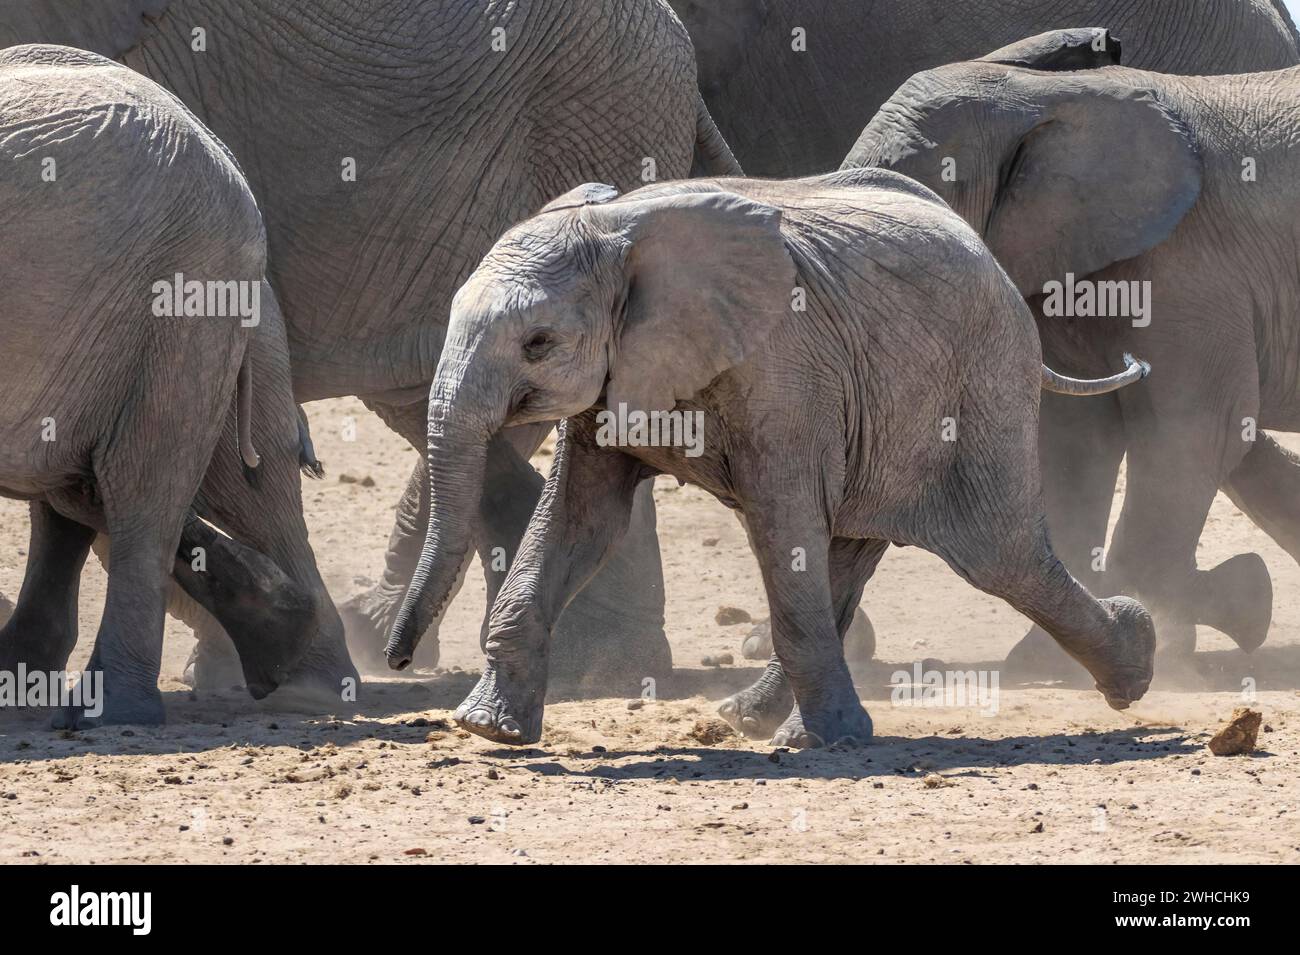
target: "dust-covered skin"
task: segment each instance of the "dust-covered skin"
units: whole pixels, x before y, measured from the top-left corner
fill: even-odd
[[[1266,567],[1257,554],[1241,554],[1200,571],[1194,553],[1211,500],[1221,488],[1286,550],[1300,560],[1300,465],[1262,430],[1300,428],[1300,333],[1297,329],[1300,181],[1300,68],[1233,76],[1181,77],[1123,68],[1112,37],[1102,29],[1047,33],[967,62],[918,74],[901,87],[867,126],[843,165],[889,167],[930,185],[981,233],[1035,311],[1047,361],[1094,374],[1127,352],[1138,352],[1158,370],[1139,389],[1081,403],[1045,400],[1041,444],[1050,525],[1067,566],[1092,589],[1141,597],[1156,616],[1162,649],[1173,665],[1184,665],[1199,623],[1224,631],[1248,652],[1262,644],[1274,595]],[[1075,318],[1050,309],[1047,292],[1068,282],[1095,289],[1121,288],[1130,306]],[[1029,672],[1064,673],[1040,635],[1030,638],[1009,661]],[[1109,547],[1104,533],[1116,472],[1127,453],[1130,492]],[[1074,71],[1063,71],[1054,62],[1068,48]]]
[[[424,447],[429,386],[440,355],[452,294],[503,230],[567,189],[596,178],[630,190],[645,181],[686,177],[696,164],[717,174],[738,172],[699,98],[693,51],[686,31],[665,6],[643,0],[515,0],[509,3],[413,0],[377,4],[328,0],[16,0],[0,5],[0,46],[35,41],[70,43],[118,59],[179,96],[233,152],[247,175],[265,219],[269,248],[268,272],[288,328],[297,400],[354,394],[415,447]],[[576,601],[562,626],[560,648],[576,668],[598,659],[589,648],[623,639],[629,668],[662,674],[671,663],[662,628],[664,594],[649,497],[640,504],[636,531],[587,596]],[[416,459],[378,579],[340,606],[357,656],[374,664],[408,584],[427,522],[427,481]],[[542,485],[524,464],[546,430],[531,429],[495,445],[488,461],[482,527],[476,542],[494,590],[503,577],[493,552],[512,557]],[[604,672],[574,673],[600,683],[631,676],[613,662]],[[425,662],[437,661],[436,624],[425,644]],[[205,686],[221,685],[218,665],[205,681]],[[203,51],[195,51],[195,29],[204,30]],[[220,662],[210,647],[199,662]]]
[[[935,557],[916,548],[890,549],[872,582],[870,606],[878,633],[880,668],[854,673],[875,724],[875,741],[860,750],[787,752],[769,763],[767,748],[738,737],[707,747],[687,735],[724,697],[754,681],[760,666],[701,667],[703,657],[732,652],[748,625],[720,626],[712,622],[719,605],[763,612],[762,584],[742,527],[705,491],[661,477],[654,482],[670,600],[667,625],[676,662],[675,685],[659,686],[660,701],[629,711],[626,698],[573,701],[554,695],[541,744],[531,749],[507,748],[435,726],[400,726],[399,720],[445,720],[477,679],[483,580],[472,574],[445,617],[441,674],[417,670],[415,686],[365,687],[364,707],[338,724],[264,712],[241,692],[193,700],[178,681],[195,640],[179,622],[168,620],[161,689],[170,715],[166,729],[96,730],[69,741],[49,732],[42,717],[0,719],[0,859],[6,862],[101,861],[503,861],[507,862],[728,860],[911,862],[1199,862],[1300,861],[1293,783],[1300,755],[1300,567],[1220,495],[1212,509],[1200,556],[1211,563],[1243,549],[1263,553],[1278,584],[1278,602],[1267,644],[1249,657],[1215,631],[1203,629],[1197,658],[1208,680],[1197,692],[1151,692],[1123,714],[1110,710],[1094,690],[1016,689],[1003,674],[998,715],[989,719],[968,708],[904,709],[890,705],[889,676],[915,667],[996,669],[1027,623],[1003,603],[968,586]],[[331,588],[353,585],[384,555],[393,503],[417,454],[349,398],[307,406],[317,451],[328,467],[326,481],[305,484],[307,522]],[[1210,758],[1204,743],[1242,701],[1242,677],[1258,680],[1262,756]],[[0,592],[16,593],[26,559],[25,506],[0,499]],[[84,572],[80,618],[82,635],[93,634],[104,595],[103,569],[92,559]],[[69,665],[84,666],[91,640],[85,636]],[[360,421],[355,441],[343,440],[348,418]],[[933,773],[954,784],[931,789],[922,780]],[[507,812],[505,832],[491,829],[497,809]]]
[[[243,488],[263,465],[251,439],[254,363],[266,376],[260,425],[272,420],[277,406],[294,415],[287,366],[255,359],[283,329],[273,318],[275,300],[264,280],[265,234],[256,203],[230,152],[174,97],[136,72],[91,53],[58,46],[28,45],[0,52],[0,155],[9,170],[0,199],[0,229],[7,240],[0,281],[8,291],[2,326],[6,369],[0,381],[0,494],[31,502],[31,551],[25,584],[0,635],[0,672],[62,670],[77,638],[78,580],[96,531],[109,535],[113,556],[107,605],[89,667],[103,682],[100,700],[74,699],[55,724],[160,723],[164,710],[157,690],[167,581],[200,484],[218,447],[211,478],[232,473],[227,485]],[[284,680],[314,633],[309,612],[256,631],[260,645],[245,661],[249,683],[264,694]],[[265,429],[267,482],[277,487],[285,456],[291,485],[297,487],[296,432],[286,455],[273,429]],[[169,301],[196,282],[210,285],[197,310],[174,315]],[[265,524],[291,523],[298,510],[295,491]],[[231,577],[249,569],[239,545],[225,547]],[[209,287],[216,283],[238,295],[217,305]],[[301,522],[297,549],[315,574]],[[215,488],[210,501],[238,508],[231,495]],[[219,612],[228,596],[208,601]],[[233,426],[218,445],[227,417]]]
[[[709,179],[647,187],[620,198],[610,187],[590,184],[561,197],[503,236],[455,298],[447,345],[430,397],[430,524],[425,547],[385,651],[394,670],[410,665],[420,634],[449,598],[467,546],[470,509],[480,493],[487,447],[499,428],[562,416],[554,468],[488,622],[486,673],[455,715],[462,727],[501,742],[528,744],[539,738],[553,627],[563,607],[594,573],[628,527],[638,486],[649,474],[666,473],[704,488],[739,513],[764,574],[776,652],[797,704],[772,737],[777,745],[808,746],[871,738],[871,723],[854,694],[841,645],[865,587],[890,542],[936,552],[973,585],[1002,597],[1045,627],[1092,674],[1112,707],[1139,700],[1149,680],[1154,634],[1147,613],[1125,596],[1099,602],[1080,587],[1052,554],[1041,510],[1036,451],[1038,392],[1065,382],[1042,365],[1032,318],[1016,290],[971,230],[927,189],[882,170],[862,169],[799,180]],[[606,435],[602,417],[667,411],[699,421],[700,441],[632,441]],[[1133,385],[1145,370],[1130,358],[1127,371],[1105,382],[1072,382],[1080,391]],[[735,705],[722,708],[740,728],[751,715]]]
[[[1278,69],[1300,64],[1300,38],[1280,0],[854,0],[668,0],[690,31],[699,64],[700,88],[720,130],[748,174],[775,178],[814,174],[835,170],[869,118],[907,78],[918,71],[969,59],[1044,31],[1091,26],[1108,27],[1125,42],[1129,63],[1137,68],[1184,75],[1239,73]]]

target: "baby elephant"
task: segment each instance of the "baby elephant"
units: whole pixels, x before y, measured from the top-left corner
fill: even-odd
[[[1078,394],[1124,386],[1146,373],[1140,363],[1104,382],[1066,380],[1042,366],[1034,322],[1013,285],[972,230],[929,190],[886,170],[858,170],[793,181],[697,180],[649,186],[619,199],[610,187],[583,186],[504,235],[456,296],[430,415],[431,521],[419,569],[387,645],[390,664],[400,668],[452,586],[469,538],[466,518],[478,498],[486,443],[501,426],[566,417],[545,491],[490,615],[485,675],[455,714],[462,727],[499,742],[532,743],[539,739],[547,677],[548,636],[559,614],[624,532],[637,483],[661,472],[699,485],[742,514],[768,593],[775,658],[760,683],[723,703],[722,714],[746,733],[774,732],[774,745],[807,746],[871,737],[872,726],[850,679],[840,644],[866,584],[890,542],[927,548],[979,588],[998,595],[1047,629],[1091,672],[1110,705],[1121,709],[1143,694],[1151,676],[1154,634],[1147,612],[1130,598],[1096,599],[1071,577],[1051,551],[1042,508],[1036,452],[1039,383]]]
[[[0,378],[0,494],[33,501],[33,547],[19,604],[0,636],[0,669],[63,664],[75,641],[77,580],[96,530],[111,539],[111,562],[103,617],[88,670],[103,677],[99,703],[66,711],[59,719],[74,727],[99,722],[162,722],[158,686],[166,592],[182,532],[229,565],[221,581],[204,578],[196,588],[213,609],[232,604],[229,621],[249,617],[241,607],[261,588],[275,592],[283,576],[274,564],[219,537],[189,513],[238,389],[239,466],[233,441],[219,452],[248,473],[260,463],[251,439],[250,330],[274,304],[264,280],[265,240],[259,209],[234,159],[180,102],[141,75],[101,57],[62,47],[26,46],[0,51],[0,230],[5,246],[0,265],[5,304],[0,320],[4,373]],[[284,619],[300,623],[276,636],[285,651],[249,682],[268,693],[312,640],[312,609],[289,606]],[[243,597],[226,591],[247,584]]]

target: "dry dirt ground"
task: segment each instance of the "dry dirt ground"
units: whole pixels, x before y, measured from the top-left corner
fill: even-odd
[[[720,605],[766,613],[754,562],[732,515],[703,493],[662,478],[656,488],[668,591],[668,628],[679,670],[655,701],[573,700],[550,705],[542,744],[516,751],[459,732],[447,718],[476,678],[482,585],[473,573],[443,627],[443,669],[413,679],[369,679],[356,709],[318,719],[273,712],[238,693],[194,697],[178,679],[194,642],[185,627],[169,621],[162,681],[169,725],[59,734],[38,713],[11,713],[0,720],[0,862],[721,862],[1300,862],[1300,568],[1222,498],[1215,505],[1202,546],[1202,567],[1247,549],[1263,553],[1274,575],[1277,609],[1267,645],[1249,658],[1213,631],[1202,631],[1199,685],[1156,689],[1127,713],[1115,713],[1091,690],[1001,685],[994,716],[975,706],[915,707],[892,705],[889,674],[929,659],[926,668],[994,670],[1027,625],[1012,609],[970,588],[930,554],[891,550],[865,597],[879,636],[878,663],[856,674],[878,734],[869,747],[778,753],[761,743],[694,733],[723,696],[759,673],[738,651],[746,625],[719,626],[713,618]],[[337,600],[364,586],[381,566],[391,515],[415,455],[355,401],[338,399],[308,408],[327,479],[305,484],[313,545]],[[1205,741],[1251,690],[1266,725],[1252,756],[1213,757]],[[0,593],[16,596],[25,563],[27,520],[23,504],[0,500]],[[75,667],[85,663],[103,601],[104,574],[92,557],[85,575]],[[736,665],[705,668],[703,656],[733,653]]]

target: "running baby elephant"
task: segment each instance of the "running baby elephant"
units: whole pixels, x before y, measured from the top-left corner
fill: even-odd
[[[78,578],[96,532],[108,534],[111,551],[105,609],[88,669],[103,676],[99,704],[69,707],[55,722],[66,726],[163,721],[158,686],[167,587],[173,566],[193,596],[243,640],[245,676],[254,695],[265,695],[289,677],[317,634],[320,591],[289,586],[297,567],[266,541],[269,557],[217,534],[197,517],[240,510],[244,524],[289,527],[314,575],[297,490],[299,427],[290,387],[284,329],[264,280],[265,237],[258,206],[230,153],[178,100],[135,72],[93,54],[62,47],[24,46],[0,51],[0,160],[7,171],[0,187],[0,284],[7,295],[0,326],[5,374],[0,378],[0,494],[32,501],[32,544],[24,584],[12,616],[0,632],[0,669],[62,670],[76,640]],[[251,484],[283,490],[287,474],[294,486],[273,500],[299,509],[286,519],[253,513]],[[222,571],[215,575],[188,561],[199,545]],[[253,446],[253,423],[261,421],[270,457],[262,461]],[[255,407],[251,390],[254,364],[267,378]],[[175,560],[184,531],[184,565]],[[228,426],[227,443],[213,453]]]
[[[1129,598],[1096,599],[1071,577],[1050,549],[1040,493],[1036,446],[1039,385],[1082,395],[1113,390],[1145,375],[1141,362],[1101,382],[1066,379],[1042,366],[1035,323],[1018,293],[976,234],[931,191],[887,170],[858,170],[793,181],[714,179],[659,184],[617,198],[612,187],[591,184],[567,194],[503,236],[457,294],[433,392],[428,458],[432,476],[431,519],[419,567],[386,647],[391,666],[405,667],[423,629],[447,599],[469,542],[468,518],[479,495],[487,443],[502,426],[565,417],[547,486],[490,616],[485,673],[454,716],[465,729],[497,741],[526,745],[540,739],[551,629],[564,606],[598,568],[627,525],[637,484],[660,472],[697,484],[740,512],[761,570],[771,612],[775,656],[761,682],[724,702],[722,715],[747,734],[772,733],[774,745],[811,746],[871,737],[872,725],[854,689],[840,645],[865,585],[890,542],[919,546],[941,555],[959,574],[1042,624],[1092,675],[1110,705],[1121,709],[1142,696],[1151,676],[1155,634],[1145,609]],[[685,416],[703,425],[702,440],[671,447],[684,431]]]
[[[1043,33],[974,60],[919,73],[902,86],[869,123],[843,165],[889,167],[932,187],[981,234],[1036,313],[1046,360],[1093,373],[1134,350],[1158,370],[1147,385],[1090,402],[1043,402],[1042,462],[1049,519],[1063,560],[1089,585],[1138,597],[1151,609],[1168,663],[1186,665],[1195,646],[1197,623],[1216,627],[1249,652],[1262,644],[1269,629],[1273,588],[1261,557],[1245,552],[1203,571],[1197,567],[1197,545],[1215,494],[1220,489],[1292,556],[1300,561],[1300,464],[1261,429],[1295,431],[1300,424],[1298,325],[1300,177],[1300,68],[1231,76],[1184,77],[1124,68],[1117,40],[1101,27]],[[1034,632],[1007,661],[1030,678],[1063,677],[1073,668],[1044,634]],[[1124,504],[1102,567],[1094,558],[1105,545],[1118,468],[1128,454]]]

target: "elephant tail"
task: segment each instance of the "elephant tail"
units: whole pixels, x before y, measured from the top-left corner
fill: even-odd
[[[260,457],[254,447],[251,436],[252,396],[252,384],[251,349],[246,349],[239,371],[237,386],[237,431],[240,454],[246,469],[256,469],[260,463]]]
[[[301,405],[298,405],[299,463],[301,472],[306,476],[313,479],[321,479],[324,475],[324,468],[321,462],[317,459],[305,412]]]
[[[692,176],[719,177],[723,176],[744,177],[744,172],[721,133],[717,128],[701,95],[696,91],[696,138],[692,171]]]
[[[1125,353],[1124,358],[1126,368],[1124,372],[1103,379],[1077,379],[1060,375],[1045,364],[1041,366],[1042,370],[1041,385],[1043,389],[1054,393],[1073,396],[1092,396],[1110,393],[1134,383],[1148,376],[1152,370],[1150,364]]]

